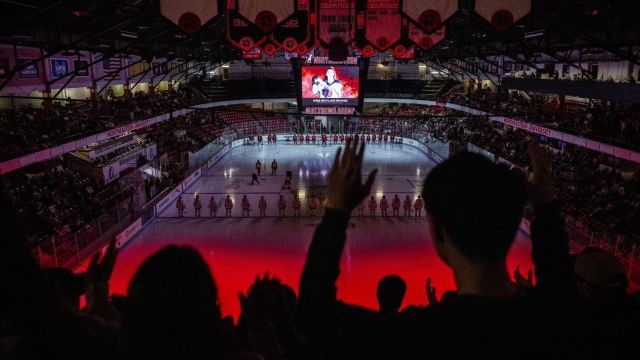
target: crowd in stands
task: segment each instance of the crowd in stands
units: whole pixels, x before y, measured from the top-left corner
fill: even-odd
[[[613,104],[604,102],[590,101],[581,107],[569,107],[566,101],[564,106],[560,106],[558,99],[552,99],[548,96],[539,94],[524,94],[520,92],[511,92],[507,93],[491,91],[489,88],[465,93],[452,94],[447,101],[502,115],[511,115],[520,119],[540,124],[555,129],[614,144],[635,150],[640,150],[640,116],[638,116],[638,105],[626,104]]]
[[[174,111],[202,100],[187,89],[183,87],[178,91],[155,92],[153,96],[147,93],[137,92],[129,99],[109,97],[105,99],[101,97],[95,101],[68,101],[54,102],[50,110],[45,111],[44,107],[21,106],[9,109],[0,110],[0,126],[3,130],[0,135],[0,160],[8,160],[23,155],[58,145],[85,136],[107,130],[131,121]]]
[[[600,154],[586,149],[564,144],[548,139],[545,144],[554,165],[553,175],[564,201],[565,207],[565,215],[577,220],[594,231],[606,231],[613,241],[625,238],[629,241],[640,239],[640,172],[637,168],[633,174],[626,174],[607,163]],[[430,118],[424,121],[423,134],[445,142],[455,142],[463,145],[470,143],[522,168],[529,168],[529,163],[526,157],[526,146],[528,134],[519,130],[507,129],[498,124],[481,118],[460,117]]]
[[[377,172],[360,176],[364,153],[355,140],[336,158],[328,180],[327,209],[309,248],[297,291],[271,275],[258,276],[246,293],[240,294],[241,312],[237,320],[221,315],[217,284],[229,279],[221,279],[195,248],[180,246],[167,246],[144,260],[130,282],[126,296],[109,296],[109,281],[117,259],[116,241],[111,242],[104,254],[95,254],[85,274],[73,274],[66,269],[40,269],[24,246],[24,236],[9,199],[1,198],[0,220],[6,239],[0,243],[0,265],[4,268],[0,280],[3,305],[0,309],[0,358],[7,359],[284,359],[553,358],[633,358],[640,351],[635,330],[640,314],[638,298],[628,293],[625,270],[613,255],[593,248],[571,257],[546,154],[535,142],[527,147],[534,173],[527,183],[523,173],[495,164],[483,156],[465,153],[452,157],[430,172],[422,190],[430,220],[430,231],[438,254],[455,275],[456,290],[441,295],[427,278],[424,305],[400,309],[406,288],[402,279],[392,275],[381,279],[378,288],[379,311],[348,304],[337,299],[336,286],[350,222],[349,214],[369,195]],[[525,202],[532,204],[535,212],[531,238],[536,275],[508,274],[505,257],[516,235]],[[86,296],[86,306],[80,309],[80,295]]]

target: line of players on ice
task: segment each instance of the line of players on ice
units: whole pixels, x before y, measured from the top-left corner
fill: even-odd
[[[356,137],[360,136],[360,141],[369,144],[378,142],[379,144],[391,142],[394,143],[397,137],[393,134],[384,134],[332,134],[334,135],[327,134],[315,135],[317,134],[297,135],[298,134],[293,135],[291,140],[295,144],[320,144],[325,146],[329,144],[344,144],[348,139],[352,140]],[[249,136],[247,140],[247,144],[255,144],[262,145],[264,140],[262,134],[257,136]],[[278,137],[274,134],[266,135],[268,144],[276,144]]]
[[[294,144],[320,144],[324,146],[328,145],[329,143],[334,144],[343,144],[348,140],[353,141],[355,137],[360,137],[360,141],[367,144],[376,143],[383,144],[381,143],[395,142],[396,138],[394,134],[388,134],[336,134],[330,135],[324,134],[316,136],[315,134],[309,135],[293,135],[292,140]]]
[[[374,196],[358,205],[357,210],[358,216],[365,216],[365,208],[369,209],[369,216],[377,216],[377,210],[380,209],[380,215],[384,217],[389,216],[388,211],[391,207],[392,216],[400,217],[401,205],[405,217],[410,217],[413,211],[416,218],[421,217],[424,206],[424,202],[420,195],[413,202],[408,194],[403,203],[396,193],[390,204],[385,195],[378,202]],[[312,194],[306,204],[308,209],[308,216],[315,216],[318,209],[323,209],[325,200]],[[252,206],[250,201],[245,194],[240,203],[242,211],[242,217],[249,217],[252,210]],[[297,194],[294,194],[293,200],[291,205],[294,217],[300,217],[301,213],[302,203]],[[228,194],[223,203],[225,213],[225,217],[233,217],[232,213],[235,203]],[[279,195],[277,205],[279,217],[286,217],[287,202],[283,195]],[[219,206],[214,196],[211,196],[208,204],[209,214],[210,217],[217,217]],[[197,194],[193,200],[194,217],[201,217],[201,212],[204,204]],[[176,200],[176,207],[179,217],[183,217],[187,206],[181,196]],[[259,217],[266,217],[267,202],[263,195],[258,201]]]

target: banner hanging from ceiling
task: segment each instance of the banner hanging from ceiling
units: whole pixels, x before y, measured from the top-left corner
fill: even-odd
[[[287,51],[307,52],[311,37],[309,15],[309,0],[227,0],[227,37],[231,44],[246,52],[258,46],[266,55],[272,55],[281,48]]]
[[[346,44],[354,39],[356,23],[356,1],[352,0],[318,0],[317,15],[317,20],[318,35],[317,37],[321,46],[327,49],[331,40],[336,37],[341,38]]]
[[[218,15],[218,4],[217,0],[160,0],[160,9],[163,16],[178,26],[182,31],[191,36],[204,25]]]
[[[531,11],[531,0],[476,0],[475,5],[475,11],[498,31],[502,31],[506,30],[525,16]]]
[[[402,22],[401,13],[400,0],[367,0],[366,3],[364,27],[364,37],[366,41],[378,51],[384,51],[392,47],[401,37],[401,28]]]
[[[458,0],[404,0],[403,5],[403,12],[410,22],[428,34],[431,34],[443,26],[446,21],[458,11]]]

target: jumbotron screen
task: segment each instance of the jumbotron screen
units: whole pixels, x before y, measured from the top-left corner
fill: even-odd
[[[342,106],[347,107],[354,107],[358,106],[360,91],[360,78],[359,67],[357,64],[351,65],[310,65],[304,64],[302,68],[301,80],[302,98],[303,106],[308,107],[329,106],[338,107]]]

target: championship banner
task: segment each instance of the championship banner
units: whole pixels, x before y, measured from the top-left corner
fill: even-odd
[[[365,14],[365,31],[364,38],[370,43],[379,51],[385,51],[401,39],[401,33],[402,19],[401,15],[400,0],[367,0]]]
[[[531,0],[476,0],[475,5],[475,11],[498,31],[504,31],[528,14],[531,10]]]
[[[50,59],[51,71],[51,77],[54,78],[58,78],[66,76],[69,72],[69,64],[67,59]]]
[[[197,31],[204,25],[218,15],[218,0],[160,0],[160,11],[163,16],[178,26],[183,31],[189,35],[193,35]]]
[[[296,52],[300,54],[304,54],[308,51],[309,45],[311,39],[310,22],[309,0],[294,0],[295,12],[283,20],[273,31],[272,38],[279,46],[288,52]]]
[[[407,18],[415,25],[427,33],[430,34],[439,29],[444,23],[447,20],[457,12],[458,8],[458,0],[404,0],[403,7],[403,11]]]
[[[39,63],[35,63],[28,66],[24,68],[19,71],[19,78],[40,78],[40,70]],[[16,68],[20,68],[33,61],[33,59],[26,59],[18,58],[16,62]]]
[[[268,1],[258,0],[227,0],[227,37],[230,43],[241,50],[247,52],[258,46],[268,57],[274,55],[276,51],[282,48],[288,51],[299,51],[306,52],[310,38],[309,13],[309,0],[272,0]]]
[[[145,61],[143,61],[132,65],[128,67],[128,74],[129,78],[135,77],[148,71],[150,67],[149,63]]]
[[[445,26],[441,27],[430,35],[426,34],[423,30],[416,25],[410,22],[408,26],[408,37],[412,42],[423,50],[428,50],[440,42],[445,39]]]
[[[328,48],[331,39],[335,37],[341,38],[346,43],[355,38],[356,16],[356,1],[350,0],[318,0],[317,19],[317,37],[320,43],[323,47]]]

